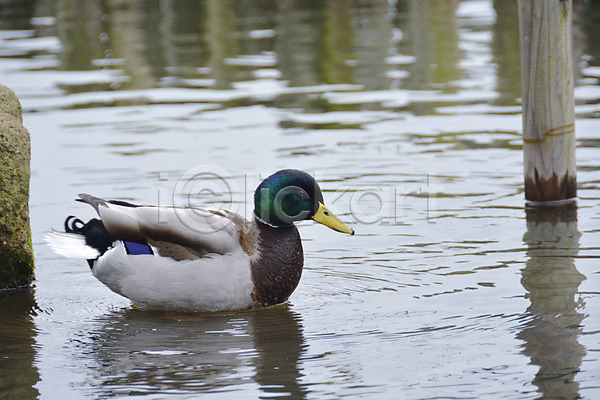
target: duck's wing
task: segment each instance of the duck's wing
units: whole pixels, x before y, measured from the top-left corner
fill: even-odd
[[[170,252],[172,257],[181,259],[190,258],[189,254],[200,256],[209,253],[223,254],[241,247],[240,242],[240,234],[246,230],[249,223],[245,218],[231,211],[223,210],[136,205],[120,201],[108,201],[86,194],[81,194],[78,200],[94,206],[108,232],[116,238],[126,241],[141,242],[146,242],[156,246],[164,252]]]

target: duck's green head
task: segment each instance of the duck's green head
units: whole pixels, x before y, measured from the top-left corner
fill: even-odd
[[[307,173],[299,170],[291,169],[286,169],[277,172],[264,180],[257,188],[254,195],[254,212],[257,218],[266,224],[276,227],[290,226],[297,221],[312,219],[342,233],[354,234],[353,230],[327,210],[324,204],[322,193],[315,179]]]

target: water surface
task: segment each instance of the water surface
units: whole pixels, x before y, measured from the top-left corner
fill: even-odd
[[[380,1],[275,2],[173,1],[61,1],[36,1],[0,23],[0,77],[22,100],[25,124],[32,136],[31,216],[37,267],[35,289],[0,303],[0,384],[1,398],[81,399],[136,395],[151,399],[223,398],[390,399],[458,398],[462,399],[597,398],[599,394],[600,238],[598,136],[600,57],[597,4],[575,1],[574,50],[577,60],[578,208],[545,212],[524,210],[517,19],[516,1]],[[79,192],[143,203],[225,206],[250,216],[252,192],[261,178],[281,168],[304,168],[319,179],[328,205],[358,232],[353,238],[307,223],[299,224],[305,251],[305,269],[299,287],[285,305],[248,312],[209,316],[142,312],[95,280],[85,262],[57,257],[43,243],[43,234],[61,226],[67,214],[90,219],[94,210],[72,200]]]

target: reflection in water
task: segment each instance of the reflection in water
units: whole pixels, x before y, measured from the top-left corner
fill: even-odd
[[[493,26],[494,31],[492,42],[493,58],[498,67],[497,70],[497,91],[499,95],[495,102],[499,105],[515,105],[517,99],[521,98],[520,73],[520,60],[518,16],[518,3],[513,1],[494,0],[494,9],[496,13],[496,22]]]
[[[162,76],[165,72],[163,68],[169,68],[175,76],[195,78],[199,74],[196,70],[197,66],[203,65],[208,58],[207,42],[203,40],[203,35],[206,30],[206,19],[204,15],[204,1],[182,0],[173,1],[161,1],[159,12],[154,13],[150,19],[158,29],[152,29],[156,38],[150,41],[160,45],[160,51],[156,51],[156,48],[148,47],[148,57],[154,57],[155,62],[149,62],[156,76]]]
[[[278,80],[288,87],[315,87],[322,84],[358,84],[366,91],[397,89],[440,90],[448,94],[459,92],[469,66],[460,64],[465,52],[478,52],[459,38],[460,25],[456,16],[461,2],[457,0],[400,0],[391,3],[386,0],[355,1],[335,0],[324,2],[297,0],[278,2],[271,0],[260,1],[184,0],[147,1],[95,0],[80,2],[73,0],[56,0],[56,31],[61,41],[60,70],[102,70],[113,79],[96,81],[61,83],[60,87],[68,93],[166,87],[235,89],[234,83],[266,78]],[[516,2],[494,1],[495,23],[491,23],[491,44],[497,76],[496,103],[500,105],[514,105],[521,92]],[[278,107],[304,107],[309,111],[328,111],[339,106],[315,97],[282,93],[273,102]],[[585,26],[586,53],[594,57],[594,24],[589,24],[597,7],[587,1],[582,16],[591,16],[575,25]],[[420,101],[410,106],[413,112],[420,115],[433,113],[435,104]],[[373,104],[361,104],[360,108],[370,108]]]
[[[280,80],[290,87],[315,86],[323,84],[360,84],[364,90],[389,90],[400,86],[405,89],[441,89],[447,93],[461,91],[457,81],[465,78],[465,65],[461,65],[463,53],[469,51],[459,39],[459,25],[456,15],[460,5],[467,3],[456,0],[372,0],[366,1],[334,0],[323,2],[300,0],[285,1],[159,0],[92,0],[84,2],[73,0],[56,0],[54,7],[56,19],[55,32],[62,42],[58,56],[61,70],[96,70],[110,73],[114,80],[61,83],[60,88],[70,93],[122,89],[143,89],[161,87],[185,87],[231,89],[233,83],[263,78]],[[491,40],[497,75],[497,104],[513,105],[520,96],[519,81],[517,10],[516,2],[493,1],[496,19],[493,24]],[[596,23],[599,7],[593,2],[578,1],[574,31],[578,33],[576,55],[584,53],[592,65],[598,52]],[[50,0],[6,1],[15,5],[0,9],[0,27],[31,29],[31,16],[53,7]],[[332,105],[314,99],[303,101],[326,112]],[[417,114],[430,113],[433,106],[419,101]]]
[[[348,83],[354,81],[354,70],[352,66],[351,61],[356,59],[352,42],[353,38],[351,24],[351,7],[350,0],[335,0],[327,3],[327,8],[324,12],[324,22],[322,42],[323,53],[322,58],[324,66],[323,71],[323,82],[330,83]]]
[[[575,375],[579,371],[585,352],[584,347],[578,343],[578,336],[581,332],[581,323],[584,317],[578,310],[583,308],[584,302],[580,297],[576,297],[579,285],[586,278],[576,269],[575,260],[578,252],[580,232],[577,230],[576,207],[572,205],[558,210],[553,208],[527,209],[527,230],[524,239],[528,247],[527,254],[529,258],[522,273],[522,284],[527,291],[531,304],[527,311],[533,316],[525,325],[517,337],[524,341],[523,353],[530,357],[532,363],[540,367],[533,381],[545,398],[557,398],[574,399],[579,397],[579,385],[575,380]]]
[[[36,352],[35,344],[36,329],[32,319],[36,314],[37,307],[34,297],[33,289],[27,289],[17,294],[11,293],[7,298],[2,298],[0,294],[0,399],[36,399],[39,395],[38,390],[33,386],[39,381],[39,374],[34,362]]]
[[[210,61],[209,65],[212,77],[215,81],[214,87],[218,89],[230,89],[232,81],[237,80],[234,76],[235,70],[227,61],[234,58],[240,53],[238,46],[239,42],[235,36],[236,16],[229,4],[225,1],[213,0],[208,0],[207,5],[207,23],[208,29],[206,39],[209,45],[210,53]],[[228,24],[224,24],[223,21],[228,21]]]
[[[1,2],[0,11],[0,29],[3,30],[31,29],[31,19],[34,14],[35,0],[5,0]]]
[[[299,379],[302,375],[299,369],[299,360],[305,348],[304,339],[299,315],[290,311],[286,305],[267,310],[254,312],[251,319],[251,333],[258,356],[253,359],[256,372],[254,379],[262,388],[269,398],[285,398],[302,399],[306,397],[307,390],[299,384]]]
[[[597,66],[600,65],[600,2],[596,1],[585,1],[583,5],[582,18],[582,30],[584,31],[585,43],[585,53],[590,57],[589,64]]]
[[[104,13],[99,1],[88,1],[58,0],[56,4],[56,17],[59,22],[56,33],[63,45],[60,55],[60,64],[63,70],[92,70],[98,67],[93,64],[93,60],[104,58],[104,53],[108,40],[105,27],[106,23],[101,18]],[[96,88],[97,91],[106,88]],[[87,90],[94,89],[88,86]]]
[[[156,86],[157,80],[152,65],[161,65],[156,58],[162,55],[162,51],[153,51],[156,45],[156,26],[149,24],[157,11],[157,6],[154,1],[146,3],[139,1],[124,2],[117,0],[107,0],[111,12],[106,19],[110,21],[107,41],[110,43],[109,57],[106,59],[116,58],[121,59],[123,64],[118,66],[125,69],[129,78],[127,89],[141,89]]]
[[[300,316],[290,310],[286,305],[248,312],[216,315],[159,313],[128,309],[110,314],[96,332],[92,334],[91,356],[97,359],[98,365],[92,387],[100,389],[102,397],[122,394],[160,394],[215,392],[247,389],[254,380],[270,398],[303,398],[306,392],[299,384],[298,361],[304,348]]]
[[[279,16],[278,20],[276,49],[278,56],[278,63],[282,72],[282,78],[289,81],[290,86],[308,86],[317,85],[321,82],[320,53],[314,50],[321,48],[319,44],[323,35],[323,19],[324,13],[322,9],[325,3],[315,2],[297,1],[282,2],[278,11]]]
[[[352,32],[355,32],[354,41],[354,46],[357,59],[356,72],[356,83],[362,84],[366,90],[384,90],[390,88],[390,79],[387,74],[391,67],[386,61],[390,53],[390,48],[392,44],[392,27],[389,14],[389,0],[376,0],[367,2],[356,2],[355,8],[351,10],[353,15],[352,22]]]
[[[408,0],[408,24],[406,32],[406,42],[410,48],[407,52],[416,56],[416,61],[410,69],[411,79],[406,81],[410,89],[424,89],[439,88],[452,91],[458,89],[450,83],[460,78],[460,72],[457,65],[460,60],[458,44],[458,29],[456,15],[458,0]]]
[[[61,70],[82,70],[109,68],[126,75],[127,81],[64,88],[69,91],[149,88],[168,85],[183,86],[209,86],[219,89],[230,89],[232,83],[254,79],[252,68],[269,67],[269,54],[276,52],[276,65],[281,77],[291,87],[319,85],[323,83],[358,83],[368,90],[389,90],[391,81],[387,74],[391,68],[387,61],[393,42],[393,30],[388,0],[354,3],[347,0],[319,2],[297,0],[285,2],[173,1],[126,2],[111,0],[105,2],[94,0],[82,4],[73,0],[59,0],[57,4],[57,30],[63,46],[60,54]],[[457,61],[443,59],[435,70],[444,71],[454,67]],[[448,16],[456,9],[454,4]]]

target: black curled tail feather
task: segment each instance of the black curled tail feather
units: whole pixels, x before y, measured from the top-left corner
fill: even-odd
[[[74,216],[69,216],[65,221],[64,225],[66,233],[78,234],[84,236],[87,245],[97,250],[102,255],[110,248],[116,239],[105,228],[101,220],[94,218],[85,223]]]
[[[68,217],[67,217],[64,223],[64,226],[65,232],[70,233],[82,234],[83,236],[82,230],[85,224],[83,221],[76,217],[72,215]]]

